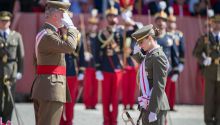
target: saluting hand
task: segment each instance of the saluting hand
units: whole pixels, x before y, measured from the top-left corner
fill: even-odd
[[[133,52],[133,54],[138,54],[136,53],[141,52],[141,48],[137,43],[134,47]]]
[[[65,12],[64,14],[63,12],[63,18],[61,19],[62,23],[65,27],[70,28],[76,29],[76,28],[73,23],[69,15],[67,15],[69,14]]]

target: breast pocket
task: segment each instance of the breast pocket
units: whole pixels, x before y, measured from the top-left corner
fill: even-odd
[[[18,43],[16,39],[12,39],[9,43],[9,46],[14,47],[18,46]]]
[[[50,81],[52,85],[64,85],[65,80],[66,80],[64,76],[53,74],[52,76],[51,74],[51,78]]]

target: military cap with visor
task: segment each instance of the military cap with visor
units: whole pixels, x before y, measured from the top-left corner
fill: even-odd
[[[69,8],[71,4],[68,2],[54,1],[47,1],[46,5],[46,9],[51,8],[55,8],[62,11],[67,11]]]
[[[148,25],[147,25],[138,30],[131,35],[137,42],[140,42],[145,38],[149,36],[155,36],[155,32],[153,28],[153,26],[154,25],[150,24]]]
[[[11,20],[12,16],[12,14],[10,12],[6,11],[0,11],[0,20],[8,21]]]

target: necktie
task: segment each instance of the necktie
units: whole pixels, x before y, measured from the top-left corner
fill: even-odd
[[[217,34],[215,38],[217,43],[219,43],[219,36]]]
[[[7,34],[4,30],[3,35],[3,37],[6,41],[7,37]]]

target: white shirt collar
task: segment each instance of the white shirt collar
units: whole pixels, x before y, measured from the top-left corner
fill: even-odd
[[[6,32],[8,36],[11,30],[9,28],[5,30],[0,30],[0,33],[3,34],[3,32]]]

